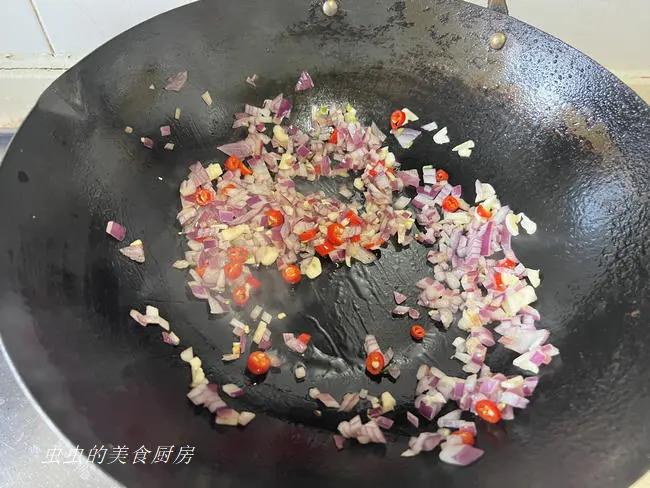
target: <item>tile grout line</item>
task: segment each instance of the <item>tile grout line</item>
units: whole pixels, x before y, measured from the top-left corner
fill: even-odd
[[[44,36],[51,54],[53,57],[55,54],[55,50],[46,30],[40,14],[34,0],[28,0],[35,14],[38,23]]]

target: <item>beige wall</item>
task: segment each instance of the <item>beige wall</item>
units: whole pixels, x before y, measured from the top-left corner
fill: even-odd
[[[621,74],[632,76],[641,74],[650,75],[650,0],[507,0],[510,15],[557,37],[580,50],[611,70]],[[473,3],[485,6],[488,0],[467,0]]]

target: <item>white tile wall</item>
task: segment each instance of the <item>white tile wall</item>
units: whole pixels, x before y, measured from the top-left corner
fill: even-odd
[[[161,13],[191,2],[194,0],[32,0],[35,4],[51,43],[56,53],[69,54],[86,54],[112,38],[116,35],[148,19]]]
[[[11,3],[11,9],[3,7],[0,19],[0,53],[50,53],[42,31],[44,29],[56,54],[80,56],[86,54],[119,33],[147,19],[170,9],[189,3],[194,0],[0,0],[0,3]],[[650,19],[650,0],[628,0],[621,2],[606,0],[508,0],[511,15],[540,28],[556,36],[583,51],[610,69],[619,72],[650,71],[650,28],[646,27]],[[43,28],[37,22],[34,8],[40,15]],[[468,0],[484,6],[488,0]],[[346,2],[365,0],[341,0],[344,6]]]
[[[147,19],[166,11],[192,2],[194,0],[0,0],[0,127],[15,127],[33,104],[45,86],[80,58],[121,32]],[[650,0],[507,0],[511,15],[554,35],[584,52],[614,72],[650,102],[650,30]],[[372,2],[368,0],[341,0],[344,9],[347,2]],[[467,0],[485,6],[488,0]],[[209,1],[234,1],[230,0],[204,0]]]
[[[618,73],[643,72],[650,75],[650,29],[647,25],[650,21],[650,0],[507,0],[510,15],[555,36],[585,53],[609,69]],[[487,0],[466,0],[485,7]]]
[[[0,53],[4,54],[25,53],[49,53],[50,51],[47,43],[37,19],[36,15],[29,0],[4,0],[0,2],[0,8],[2,12],[0,15]]]

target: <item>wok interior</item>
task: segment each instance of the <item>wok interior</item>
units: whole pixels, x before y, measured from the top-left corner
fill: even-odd
[[[287,286],[274,268],[256,273],[263,281],[262,292],[251,302],[258,303],[275,315],[284,311],[288,318],[271,322],[274,347],[281,349],[281,332],[311,333],[314,345],[304,358],[292,353],[283,353],[286,363],[281,372],[274,372],[260,385],[250,390],[240,403],[254,410],[265,410],[276,416],[331,428],[347,415],[325,410],[322,416],[314,415],[314,403],[306,393],[313,386],[337,396],[367,388],[378,394],[385,390],[393,392],[403,406],[412,405],[416,369],[425,360],[453,374],[461,374],[459,363],[449,360],[454,351],[451,344],[458,330],[443,331],[425,316],[420,321],[435,333],[418,345],[409,338],[408,330],[414,322],[408,318],[393,319],[390,312],[394,306],[392,291],[397,289],[410,296],[409,304],[416,302],[418,291],[413,284],[420,278],[431,275],[431,265],[426,262],[427,247],[415,243],[404,248],[393,242],[381,254],[379,262],[367,266],[357,263],[351,268],[329,264],[324,274],[313,282],[305,280],[294,290]],[[245,130],[230,130],[228,121],[218,131],[229,135],[226,139],[209,135],[193,141],[189,138],[178,141],[179,152],[172,155],[162,154],[156,164],[140,161],[145,170],[120,193],[129,206],[127,228],[136,229],[143,225],[139,220],[146,218],[145,244],[162,253],[144,267],[145,277],[154,266],[153,275],[164,279],[140,292],[136,303],[147,304],[150,297],[165,296],[172,311],[162,309],[165,314],[181,314],[172,320],[184,344],[191,345],[202,360],[208,377],[219,384],[229,382],[250,386],[256,380],[246,375],[243,359],[226,365],[219,358],[230,349],[233,338],[228,322],[231,316],[219,317],[209,316],[206,304],[193,298],[184,282],[189,279],[185,272],[169,269],[170,263],[181,258],[185,239],[177,234],[178,228],[172,216],[179,210],[178,184],[187,174],[187,163],[198,159],[207,162],[224,160],[225,156],[213,148],[220,144],[245,137]],[[450,132],[458,142],[474,137],[454,113],[454,101],[440,96],[434,86],[402,75],[399,84],[406,96],[396,96],[394,82],[399,73],[380,69],[371,69],[357,73],[312,73],[318,84],[316,89],[303,93],[292,93],[293,79],[263,83],[255,91],[243,86],[237,100],[224,100],[222,105],[236,112],[247,102],[258,105],[280,92],[289,93],[293,104],[292,121],[307,130],[312,106],[352,104],[367,124],[374,120],[388,133],[387,118],[394,108],[407,106],[419,114],[423,122],[437,120],[442,126],[449,121]],[[474,201],[473,181],[478,177],[493,184],[504,200],[518,210],[525,210],[542,225],[546,223],[532,202],[508,188],[508,173],[500,172],[490,160],[462,160],[450,151],[450,146],[437,146],[426,132],[409,151],[398,151],[398,158],[408,168],[431,164],[449,171],[454,183],[462,183],[469,201]],[[404,376],[396,383],[383,378],[381,383],[365,374],[363,341],[367,333],[375,334],[383,348],[393,347]],[[544,253],[537,249],[543,242],[543,236],[522,236],[516,243],[516,249],[528,265],[534,268],[541,266]],[[516,355],[499,347],[489,362],[494,369],[514,372],[508,365]],[[458,87],[456,104],[471,106],[485,95]],[[161,190],[147,194],[141,203],[130,196],[156,181],[159,175],[163,180]],[[291,367],[298,361],[305,362],[309,372],[307,381],[296,383]],[[193,113],[172,122],[172,133],[179,133],[192,119]],[[164,210],[164,219],[148,217],[150,205]],[[489,141],[480,141],[479,155],[487,152],[482,145],[491,145]],[[253,326],[245,311],[237,315]],[[167,121],[153,118],[148,124],[157,125]],[[544,326],[560,329],[552,320]],[[121,268],[134,268],[130,263],[120,263]],[[324,181],[315,187],[327,187],[329,182]],[[518,124],[512,120],[495,123]],[[150,156],[138,148],[139,155]],[[138,144],[132,137],[127,143]]]

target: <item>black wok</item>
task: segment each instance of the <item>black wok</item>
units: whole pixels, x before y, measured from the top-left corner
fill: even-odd
[[[608,72],[572,48],[520,22],[486,9],[455,1],[349,1],[335,18],[324,17],[319,2],[246,0],[237,2],[199,2],[162,15],[119,36],[72,68],[45,92],[13,141],[0,170],[0,327],[9,353],[33,395],[62,432],[86,450],[95,445],[196,446],[195,457],[189,465],[103,465],[110,474],[128,486],[435,486],[626,486],[648,469],[650,392],[648,247],[650,132],[648,107]],[[435,162],[471,192],[475,177],[493,184],[504,201],[525,212],[540,225],[537,234],[515,240],[521,259],[544,272],[537,305],[562,355],[545,369],[530,407],[502,426],[480,428],[478,445],[488,451],[482,460],[465,470],[442,464],[433,453],[406,460],[399,457],[410,430],[400,419],[388,447],[354,446],[338,454],[330,438],[337,414],[313,415],[316,404],[305,395],[310,385],[337,395],[367,386],[377,393],[390,389],[402,406],[396,417],[401,419],[412,399],[416,366],[425,361],[455,372],[450,356],[454,332],[433,334],[421,347],[413,344],[389,313],[393,288],[412,290],[412,283],[428,273],[422,246],[396,250],[391,244],[374,267],[334,268],[291,294],[274,272],[262,273],[264,304],[289,316],[272,330],[310,332],[327,358],[307,358],[313,379],[297,386],[287,368],[251,389],[238,405],[264,413],[244,430],[215,427],[208,413],[192,407],[185,397],[190,371],[153,328],[141,329],[128,316],[129,309],[154,303],[175,326],[184,342],[194,345],[211,380],[249,385],[241,361],[225,367],[219,358],[232,339],[225,319],[209,318],[205,304],[189,297],[184,274],[169,267],[183,252],[175,224],[178,184],[192,161],[223,160],[214,147],[235,138],[230,117],[246,102],[258,103],[281,91],[291,96],[298,121],[305,122],[311,103],[351,102],[365,121],[376,120],[385,131],[391,110],[407,106],[426,120],[447,124],[453,141],[476,140],[471,159],[459,159],[424,136],[411,150],[396,153],[408,168]],[[363,374],[360,344],[367,329],[395,348],[404,372],[398,382],[375,384]],[[103,228],[110,218],[125,224],[131,237],[145,240],[148,262],[139,266],[121,257]],[[157,141],[158,126],[170,123],[176,150],[144,149],[137,136],[149,135]],[[179,94],[160,90],[168,76],[187,68],[189,83]],[[498,348],[487,361],[493,368],[511,371],[512,354]],[[317,89],[297,94],[292,88],[301,70],[311,72]],[[500,30],[508,37],[502,51],[489,50],[488,38]],[[243,82],[252,72],[261,76],[257,90]],[[208,89],[215,103],[208,108],[199,96]],[[136,137],[122,133],[125,125],[135,127]],[[182,107],[181,121],[173,120],[174,107]]]

